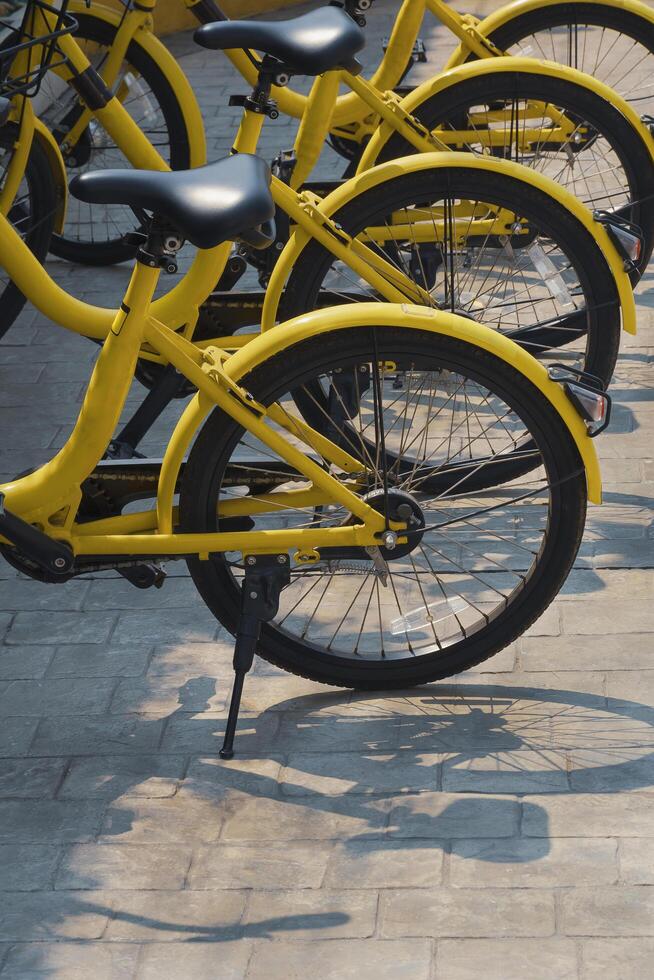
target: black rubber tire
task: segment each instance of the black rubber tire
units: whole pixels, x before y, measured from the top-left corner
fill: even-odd
[[[263,624],[258,650],[260,656],[284,670],[326,684],[363,689],[394,689],[426,683],[461,672],[493,656],[527,629],[557,595],[574,562],[584,529],[586,506],[586,483],[578,451],[565,424],[544,395],[512,366],[464,342],[419,331],[377,328],[379,354],[399,353],[401,343],[449,369],[458,370],[497,392],[520,416],[536,440],[547,468],[552,496],[549,530],[533,574],[504,611],[472,636],[436,653],[377,661],[328,654],[271,623]],[[205,423],[194,444],[185,467],[180,496],[180,523],[182,531],[197,533],[216,530],[216,505],[223,472],[243,432],[230,417],[217,408]],[[241,381],[259,402],[269,403],[320,371],[371,351],[369,331],[360,328],[341,330],[304,341],[266,361]],[[223,555],[208,560],[190,559],[188,565],[195,584],[209,609],[233,634],[237,626],[241,591]]]
[[[574,115],[588,122],[608,143],[618,158],[627,178],[629,197],[632,204],[624,216],[641,227],[645,236],[644,248],[639,263],[640,273],[646,268],[654,248],[654,167],[649,150],[641,135],[613,105],[591,91],[575,83],[549,76],[504,71],[465,80],[427,99],[414,110],[416,117],[430,129],[456,118],[457,114],[479,103],[509,100],[516,96],[533,99],[574,111]],[[395,132],[384,146],[376,162],[382,162],[414,153],[414,148]]]
[[[620,339],[620,307],[614,279],[599,245],[577,218],[554,200],[525,182],[504,175],[473,169],[459,169],[453,167],[400,175],[361,193],[332,216],[350,235],[356,235],[391,210],[430,199],[447,187],[452,197],[506,203],[507,207],[532,220],[563,247],[566,255],[575,259],[577,272],[591,313],[585,368],[608,385],[616,364]],[[332,253],[312,239],[297,258],[285,289],[282,320],[313,310],[317,307],[320,288],[333,260]],[[530,340],[539,340],[535,331]]]
[[[128,47],[126,60],[148,84],[165,120],[170,144],[170,158],[168,162],[173,170],[189,169],[190,163],[190,142],[185,120],[175,92],[171,87],[157,63],[134,39]],[[120,239],[108,239],[103,242],[83,242],[67,237],[63,235],[53,235],[51,251],[54,255],[69,261],[92,266],[103,266],[133,259],[136,251],[135,246],[128,246]],[[79,13],[74,16],[79,25],[74,37],[110,47],[115,35],[115,27],[94,17],[92,13]],[[135,217],[133,229],[137,230],[138,223]]]
[[[45,151],[39,139],[35,137],[29,156],[24,177],[28,195],[29,223],[23,239],[39,262],[43,263],[47,255],[54,227],[57,202],[57,192],[51,168]],[[6,282],[0,284],[0,338],[6,333],[19,315],[27,300],[25,296],[7,276]],[[18,135],[18,127],[14,124],[8,124],[0,129],[0,144],[6,148],[13,145]]]
[[[583,30],[584,26],[602,27],[618,31],[634,40],[654,54],[654,23],[633,13],[617,7],[612,7],[599,3],[577,3],[572,1],[519,13],[488,36],[500,50],[507,51],[536,31],[562,27],[574,24]],[[591,68],[578,63],[573,66],[592,74]],[[470,55],[466,60],[471,61],[476,60],[475,55]],[[531,57],[542,57],[538,52]],[[617,86],[616,91],[622,95],[622,91]],[[598,78],[603,79],[600,71]]]

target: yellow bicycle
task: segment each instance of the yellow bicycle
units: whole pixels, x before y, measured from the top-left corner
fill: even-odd
[[[176,172],[111,171],[76,177],[71,192],[90,203],[121,202],[144,210],[147,229],[124,300],[112,318],[74,429],[64,447],[44,467],[0,486],[0,552],[23,573],[50,584],[111,568],[140,587],[163,585],[162,560],[186,559],[200,594],[218,618],[236,634],[234,689],[222,755],[230,758],[243,681],[256,651],[286,669],[332,685],[388,689],[444,677],[486,659],[522,632],[555,597],[574,560],[584,527],[586,498],[599,502],[601,490],[596,456],[589,436],[606,426],[609,406],[607,396],[559,367],[549,371],[509,339],[455,314],[411,305],[361,304],[306,314],[258,336],[234,354],[214,345],[199,349],[159,319],[153,295],[162,268],[168,268],[182,239],[214,252],[235,237],[260,246],[271,239],[274,207],[266,164],[245,153],[196,170]],[[162,460],[103,461],[143,348],[162,356],[197,389],[170,437]],[[29,266],[36,262],[6,219],[0,215],[0,260],[10,259],[9,242]],[[308,422],[306,406],[312,406],[319,425]]]
[[[278,172],[297,189],[307,182],[329,133],[336,146],[354,138],[359,174],[379,162],[416,151],[455,149],[515,160],[552,177],[594,209],[609,210],[642,227],[645,237],[638,267],[643,270],[654,247],[654,139],[632,108],[604,85],[573,70],[524,58],[492,58],[438,75],[403,99],[352,72],[329,72],[317,79],[309,99],[302,98],[298,108],[289,89],[274,83],[290,72],[276,71],[270,95],[280,111],[301,109],[302,123],[292,154],[283,154]],[[149,29],[156,0],[151,0],[118,14],[98,5],[89,10],[73,5],[78,22],[76,45],[68,38],[65,50],[78,75],[85,78],[81,48],[101,77],[105,88],[86,85],[86,99],[74,86],[51,74],[44,85],[41,116],[55,137],[70,175],[92,168],[133,165],[154,166],[152,159],[138,165],[131,133],[123,126],[106,127],[102,113],[109,89],[116,96],[165,163],[174,169],[204,162],[204,134],[196,100],[180,68]],[[116,262],[131,257],[133,250],[124,238],[135,228],[134,217],[126,208],[92,209],[71,201],[64,226],[51,245],[56,255],[86,264]],[[326,18],[338,26],[340,12],[333,7],[277,25],[231,22],[207,26],[197,34],[202,43],[235,44],[228,54],[256,85],[261,59],[239,48],[266,45],[272,30],[319,33]],[[410,8],[405,3],[397,18],[395,51],[406,34]],[[60,166],[54,170],[59,187],[65,186],[66,171]],[[338,98],[339,81],[351,88],[350,97]],[[29,144],[29,134],[23,129],[23,143]]]
[[[381,90],[394,89],[401,81],[417,56],[424,58],[422,45],[415,46],[427,11],[432,15],[460,42],[445,64],[446,69],[455,67],[472,58],[486,59],[507,53],[554,61],[593,75],[633,104],[640,115],[650,110],[654,92],[649,91],[654,63],[654,10],[640,0],[523,0],[504,4],[484,19],[456,11],[443,0],[398,0],[398,10],[380,63],[372,77],[372,83]],[[124,58],[131,44],[156,60],[166,51],[151,34],[153,13],[159,0],[144,0],[137,5],[128,4],[124,15],[94,0],[90,11],[80,1],[74,9],[81,19],[79,36],[111,48],[116,45]],[[338,126],[361,121],[369,113],[355,94],[340,96],[333,122]],[[215,0],[181,0],[200,23],[210,23],[226,19]],[[273,93],[283,113],[299,119],[303,117],[306,99],[302,94],[282,87]],[[375,0],[341,0],[341,4],[363,28],[374,6]],[[256,66],[245,52],[235,49],[228,54],[234,65],[251,85],[255,80]],[[181,80],[168,58],[160,66],[171,87]]]
[[[554,348],[574,368],[590,372],[608,383],[617,357],[620,327],[635,330],[634,304],[628,275],[609,235],[624,230],[595,220],[576,199],[542,175],[533,172],[526,181],[523,167],[494,157],[479,159],[466,153],[420,154],[373,168],[341,186],[322,200],[307,190],[299,192],[276,176],[271,187],[279,214],[294,229],[286,245],[280,250],[265,293],[214,293],[206,316],[198,317],[217,281],[236,277],[262,253],[243,244],[233,254],[229,244],[199,253],[185,278],[155,304],[157,317],[201,347],[213,344],[233,348],[249,343],[253,334],[236,334],[239,328],[252,323],[266,332],[280,320],[335,303],[354,305],[368,300],[417,303],[469,316],[501,331],[535,354]],[[90,338],[104,340],[114,313],[81,303],[56,286],[25,249],[19,249],[7,222],[0,227],[0,245],[7,274],[47,317]],[[131,455],[167,400],[187,390],[159,352],[144,348],[140,356],[138,377],[151,389],[147,406],[116,442],[115,455]],[[270,71],[264,70],[246,104],[234,151],[254,153],[269,103]],[[115,95],[94,111],[107,130],[119,132],[124,124],[135,162],[143,166],[157,154]],[[360,41],[347,17],[346,48],[336,59],[330,46],[314,51],[314,65],[327,67],[352,55]],[[74,77],[95,78],[83,56],[73,50],[74,61],[64,67]],[[22,99],[23,126],[33,125],[31,101]]]

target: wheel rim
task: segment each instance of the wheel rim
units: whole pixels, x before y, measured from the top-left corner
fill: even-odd
[[[532,466],[529,476],[499,480],[495,488],[468,494],[466,473],[511,457],[518,445],[528,445],[532,437],[519,412],[470,373],[435,368],[433,359],[423,353],[411,363],[399,358],[391,371],[388,350],[380,373],[386,445],[398,458],[415,463],[412,473],[390,468],[386,478],[401,491],[411,495],[423,513],[427,527],[415,548],[398,559],[385,554],[385,573],[374,554],[322,559],[317,565],[302,566],[293,555],[293,581],[284,594],[274,626],[275,632],[326,656],[370,662],[387,662],[440,653],[491,628],[494,621],[517,603],[539,569],[555,521],[560,496],[540,448],[531,442]],[[261,503],[263,492],[279,489],[307,490],[304,478],[272,463],[269,452],[246,434],[232,449],[219,492],[220,504],[240,499],[240,506]],[[369,456],[369,431],[374,414],[374,398],[369,390],[359,397],[356,412],[346,411],[340,394],[331,403],[340,405],[344,421],[336,422],[332,411],[330,438],[345,432],[343,444],[353,451],[352,430],[358,433],[361,460],[367,463],[366,493],[382,485],[381,458]],[[262,515],[249,512],[252,529],[338,526],[349,519],[340,507],[310,505],[291,510],[274,510]],[[463,475],[441,494],[423,493],[425,461],[432,470],[461,465]],[[242,579],[241,556],[225,555],[215,560],[228,566],[235,589]],[[248,493],[243,479],[251,468],[259,468],[262,489]],[[310,389],[333,390],[334,372],[309,380]],[[297,418],[297,389],[278,400],[286,412]],[[357,376],[364,360],[338,365]],[[400,394],[395,385],[400,362],[405,386]]]
[[[534,97],[493,98],[492,102],[472,101],[452,110],[434,132],[454,149],[462,149],[480,156],[512,160],[542,174],[565,188],[590,208],[611,210],[629,208],[633,199],[630,189],[630,177],[625,170],[629,161],[622,160],[617,149],[585,116],[581,116],[568,104],[541,100]],[[465,137],[454,144],[448,133],[455,132]]]

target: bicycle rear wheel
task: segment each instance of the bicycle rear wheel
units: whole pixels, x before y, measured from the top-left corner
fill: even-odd
[[[263,626],[258,653],[281,668],[324,683],[359,688],[390,689],[432,681],[458,672],[487,659],[525,630],[555,597],[573,563],[583,531],[585,515],[585,481],[582,463],[568,429],[544,395],[511,365],[463,341],[418,329],[348,328],[305,340],[262,364],[240,382],[263,404],[275,402],[292,416],[297,416],[298,392],[321,388],[332,402],[329,436],[359,453],[363,471],[357,489],[377,510],[410,515],[414,531],[406,546],[339,556],[323,549],[312,565],[292,559],[292,578],[275,621]],[[307,507],[274,501],[274,491],[310,491],[307,481],[219,410],[214,411],[197,437],[185,468],[180,496],[180,527],[199,534],[220,527],[219,508],[237,504],[239,529],[324,528],[350,523],[351,516],[327,500]],[[237,624],[243,568],[240,554],[226,554],[187,563],[201,596],[217,618],[233,633]],[[397,458],[414,464],[404,476],[367,450],[375,426]],[[373,382],[353,405],[344,396],[343,378],[368,376],[379,368],[379,388]],[[533,465],[527,479],[511,476],[515,445],[530,445]],[[437,492],[425,488],[424,472],[458,469],[461,476]],[[476,470],[489,466],[494,472],[493,488],[477,492],[467,478]],[[317,451],[307,450],[318,461],[327,464]]]
[[[429,292],[433,307],[449,310],[478,321],[509,336],[539,358],[564,360],[578,369],[589,371],[608,384],[616,363],[620,332],[620,309],[614,279],[600,246],[577,218],[555,200],[522,180],[500,173],[454,166],[402,174],[362,192],[332,216],[349,234],[369,243],[395,268]],[[381,299],[368,285],[316,241],[310,241],[299,255],[288,281],[284,296],[284,319],[324,306]],[[495,224],[497,215],[506,215],[506,223]]]
[[[645,242],[639,265],[640,272],[646,268],[654,248],[654,168],[649,150],[642,137],[613,105],[586,88],[570,81],[532,73],[504,70],[466,79],[427,99],[413,111],[417,118],[456,150],[462,149],[480,156],[492,155],[518,162],[549,177],[566,188],[590,208],[616,212],[643,228]],[[383,147],[377,163],[414,153],[412,147],[395,132]],[[465,138],[456,140],[450,133],[465,134]]]
[[[509,54],[526,56],[553,61],[574,67],[603,81],[633,105],[640,116],[654,115],[654,23],[647,18],[621,8],[598,3],[572,1],[518,13],[488,36],[495,45]]]

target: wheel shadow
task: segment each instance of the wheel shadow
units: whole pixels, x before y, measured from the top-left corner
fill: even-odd
[[[151,756],[151,770],[142,756],[131,778],[123,765],[112,773],[114,755],[107,755],[102,773],[107,806],[99,849],[110,843],[156,842],[162,839],[155,808],[145,818],[138,790],[148,779],[166,776],[166,761],[187,752],[190,763],[184,775],[171,768],[169,779],[179,781],[174,796],[182,808],[203,800],[217,821],[206,837],[218,846],[257,845],[304,837],[310,846],[340,848],[346,860],[358,861],[363,854],[404,852],[408,861],[414,848],[452,851],[460,858],[508,864],[530,862],[546,857],[550,848],[548,817],[538,798],[558,794],[609,794],[651,786],[654,781],[654,709],[639,703],[561,689],[529,688],[517,684],[458,681],[389,695],[336,692],[302,695],[245,716],[237,734],[237,758],[226,764],[218,758],[225,718],[205,713],[216,693],[216,678],[200,675],[180,688],[178,707],[167,716],[161,751]],[[214,942],[297,934],[326,935],[348,922],[348,913],[337,908],[268,916],[252,922],[236,916],[232,924],[189,915],[189,892],[179,891],[177,907],[164,903],[133,907],[127,892],[117,892],[108,903],[92,859],[79,873],[74,888],[56,891],[57,902],[44,906],[38,931],[40,939],[59,939],[69,934],[70,923],[100,915],[134,928],[149,941]],[[334,820],[332,833],[324,833],[323,820]],[[45,945],[40,969],[47,975],[47,953]],[[255,677],[262,687],[275,678]],[[520,836],[525,819],[530,836]],[[180,827],[179,845],[187,843]],[[68,860],[76,862],[74,846]]]
[[[418,839],[428,839],[438,848],[458,838],[504,836],[517,830],[516,812],[529,808],[529,826],[543,828],[519,860],[537,860],[548,852],[547,812],[538,806],[537,797],[555,794],[615,793],[651,786],[654,781],[654,709],[636,702],[607,699],[602,695],[516,685],[463,682],[430,686],[388,696],[342,692],[311,694],[281,702],[241,720],[236,741],[236,758],[227,764],[217,757],[224,731],[224,718],[208,717],[198,710],[198,690],[207,689],[207,705],[217,682],[204,676],[180,688],[180,707],[168,717],[164,742],[172,752],[197,746],[185,779],[179,784],[178,797],[214,801],[224,818],[223,837],[230,841],[267,840],[265,827],[239,830],[239,816],[252,800],[274,803],[276,827],[285,812],[320,813],[346,817],[357,829],[348,836],[348,845],[370,844],[399,849]],[[127,799],[118,809],[109,809],[111,834],[129,840],[134,818]],[[433,806],[430,811],[420,805],[426,795]],[[186,708],[191,695],[194,711]],[[255,679],[265,686],[266,676]]]

